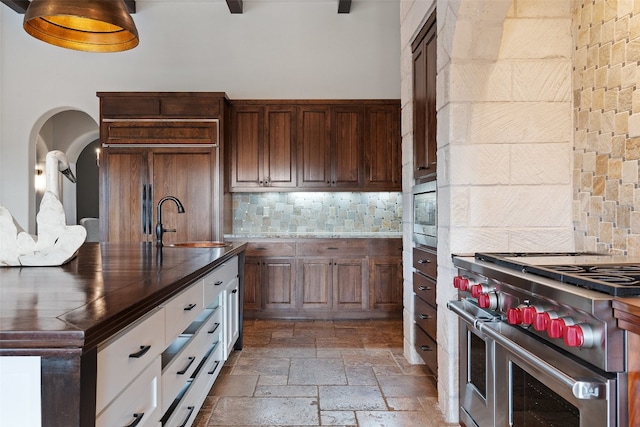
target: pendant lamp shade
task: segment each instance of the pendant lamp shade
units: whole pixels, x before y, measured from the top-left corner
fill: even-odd
[[[25,14],[23,26],[26,32],[34,37],[50,44],[70,49],[93,52],[116,52],[128,50],[137,46],[139,42],[137,29],[131,16],[128,12],[123,0],[32,0]]]

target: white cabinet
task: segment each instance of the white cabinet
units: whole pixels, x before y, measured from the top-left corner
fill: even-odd
[[[238,256],[227,261],[168,300],[134,324],[99,346],[97,359],[98,373],[97,379],[96,426],[105,427],[132,425],[139,427],[179,426],[190,427],[239,336],[240,321],[240,290]]]

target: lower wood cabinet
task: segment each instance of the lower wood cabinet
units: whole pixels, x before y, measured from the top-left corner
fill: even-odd
[[[270,241],[266,239],[249,243],[245,264],[244,318],[297,318],[301,319],[398,318],[402,316],[402,240],[398,238],[372,239],[333,239],[293,239],[285,241]]]
[[[234,257],[165,302],[145,317],[101,345],[98,350],[97,367],[96,426],[102,427],[125,426],[191,426],[209,391],[239,337],[241,318],[240,295],[241,289],[239,280],[238,257]]]

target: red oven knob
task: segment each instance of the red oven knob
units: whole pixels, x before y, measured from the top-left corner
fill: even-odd
[[[584,343],[584,333],[582,327],[579,325],[572,325],[565,328],[564,341],[565,344],[570,347],[582,347]]]
[[[481,284],[475,284],[470,287],[470,290],[472,297],[477,298],[481,295],[480,294],[488,292],[488,288],[485,286]]]
[[[563,319],[559,318],[554,319],[550,319],[548,325],[547,330],[549,337],[554,338],[562,338],[566,325]]]
[[[531,306],[527,306],[522,308],[522,324],[526,325],[530,325],[534,323],[535,318],[538,313],[537,309],[535,307]]]
[[[519,308],[512,308],[507,310],[507,323],[513,325],[518,325],[523,323],[523,311]]]
[[[456,276],[455,275],[453,284],[454,288],[458,289],[461,291],[467,291],[469,288],[469,280],[466,278],[462,276]]]
[[[546,312],[538,312],[534,319],[533,325],[535,330],[538,331],[544,331],[546,330],[551,318],[550,314]]]
[[[496,292],[489,292],[487,293],[483,293],[478,296],[477,301],[478,299],[478,304],[480,308],[487,308],[491,310],[496,310],[498,307],[498,297]]]

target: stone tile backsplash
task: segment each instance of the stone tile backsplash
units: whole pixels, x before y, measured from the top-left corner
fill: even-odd
[[[293,234],[360,233],[402,233],[402,193],[389,192],[284,192],[282,193],[236,193],[232,195],[233,213],[233,235],[261,235],[265,234],[282,235]]]

